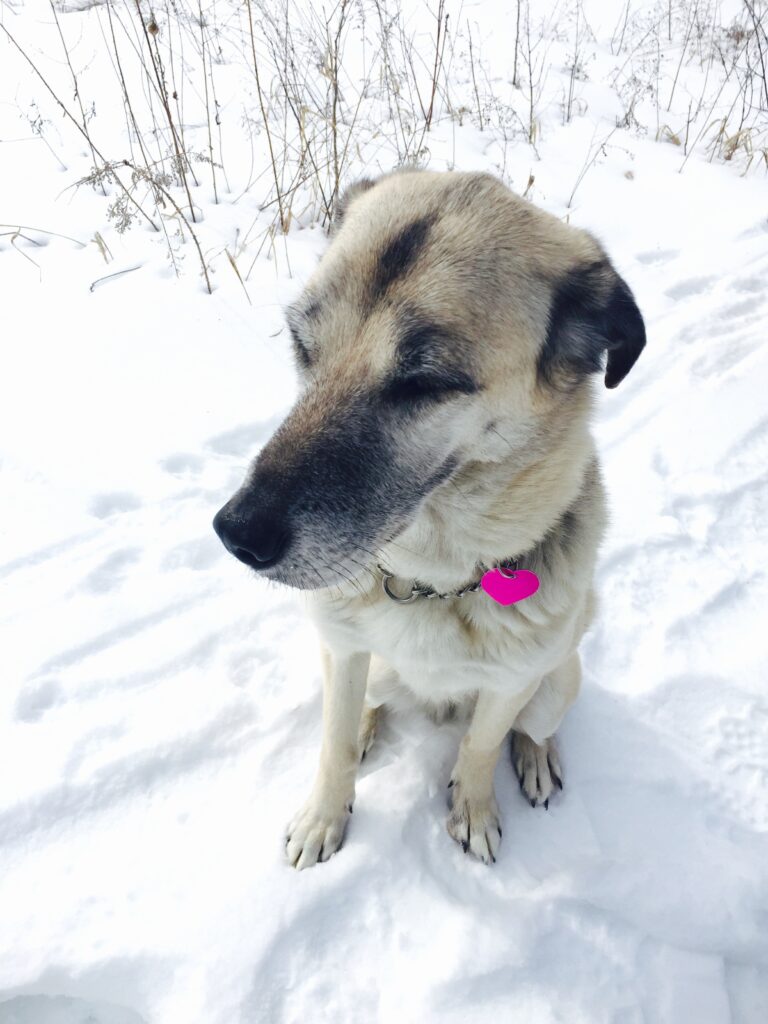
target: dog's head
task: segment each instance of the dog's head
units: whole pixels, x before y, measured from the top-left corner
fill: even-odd
[[[218,513],[213,526],[230,552],[266,577],[309,590],[356,577],[376,560],[378,550],[412,522],[423,502],[468,463],[514,459],[521,468],[544,436],[553,408],[584,407],[591,377],[606,361],[605,384],[614,388],[632,368],[645,343],[644,325],[631,293],[592,237],[531,206],[490,176],[477,174],[402,172],[353,186],[341,205],[329,248],[304,293],[286,314],[303,388],[296,405],[253,464],[243,485]]]

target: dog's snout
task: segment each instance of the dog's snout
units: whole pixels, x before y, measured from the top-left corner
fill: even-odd
[[[232,508],[229,502],[214,516],[213,525],[215,531],[228,551],[245,564],[257,570],[270,568],[279,562],[288,548],[290,537],[290,532],[286,523],[274,516],[258,511],[249,513],[237,508]]]

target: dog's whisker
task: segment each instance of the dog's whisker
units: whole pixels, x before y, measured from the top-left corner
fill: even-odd
[[[374,584],[378,584],[379,580],[373,570],[359,562],[355,559],[350,557],[350,559],[355,565],[359,566],[361,570],[369,575]],[[361,594],[365,599],[369,604],[371,600],[371,595],[363,590],[362,584],[361,582],[360,587]]]
[[[310,569],[315,573],[320,581],[323,588],[327,587],[327,583],[322,575],[313,563],[307,558],[305,560]]]
[[[353,575],[349,575],[339,564],[327,567],[336,571],[346,579],[360,596],[364,597],[365,595],[359,582]]]
[[[419,555],[416,551],[408,547],[401,542],[397,540],[403,530],[399,528],[396,532],[382,542],[381,546],[382,548],[390,545],[396,547],[403,552],[415,556]]]
[[[360,544],[356,544],[358,549],[362,553],[367,555],[371,558],[374,568],[381,560],[381,553],[372,550]],[[374,569],[367,567],[366,570],[370,573],[372,577],[378,581],[378,577]]]
[[[347,556],[349,561],[360,569],[362,573],[367,573],[372,579],[376,580],[377,578],[373,570],[368,566],[357,560],[357,559],[350,555],[351,556]]]

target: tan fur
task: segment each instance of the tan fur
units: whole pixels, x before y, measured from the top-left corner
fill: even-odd
[[[516,750],[526,793],[533,802],[549,801],[552,781],[529,782],[538,764],[547,764],[548,743],[578,691],[580,672],[576,649],[593,613],[592,574],[604,523],[603,494],[589,423],[594,388],[589,380],[564,388],[542,386],[537,373],[553,291],[570,273],[605,257],[594,239],[528,204],[488,175],[396,173],[351,196],[329,250],[307,287],[303,304],[321,308],[312,324],[314,362],[305,375],[306,394],[282,429],[282,451],[299,450],[350,397],[378,388],[393,365],[399,311],[412,305],[467,340],[479,393],[432,414],[432,442],[459,454],[456,474],[426,497],[405,529],[370,553],[354,580],[311,592],[307,602],[327,647],[323,753],[314,792],[288,832],[288,857],[299,868],[325,859],[340,846],[354,794],[354,778],[362,735],[367,749],[376,717],[370,709],[360,727],[369,657],[372,665],[366,696],[369,709],[395,698],[401,687],[433,704],[474,701],[474,713],[452,776],[453,807],[447,830],[466,849],[487,862],[496,858],[501,833],[492,776],[503,740],[513,726],[529,735]],[[384,594],[374,565],[382,562],[406,594],[415,579],[447,592],[479,577],[479,568],[519,554],[542,581],[537,595],[504,609],[480,593],[457,599],[394,603]],[[392,283],[383,300],[371,301],[368,293],[389,240],[418,218],[432,217],[428,241],[411,269]],[[419,445],[417,438],[403,438],[403,444]]]

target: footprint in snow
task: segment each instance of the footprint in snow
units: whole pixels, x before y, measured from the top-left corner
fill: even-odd
[[[192,453],[181,452],[169,456],[160,462],[160,467],[167,472],[175,476],[184,477],[199,473],[204,468],[204,459],[199,455]]]
[[[718,467],[728,470],[734,483],[740,480],[756,477],[762,478],[768,465],[768,417],[764,417],[758,423],[737,439],[718,463]]]
[[[731,289],[743,293],[760,293],[766,291],[766,281],[765,277],[752,276],[752,277],[739,279],[731,283]]]
[[[106,593],[118,587],[125,578],[127,567],[136,562],[140,556],[140,548],[126,548],[114,552],[89,573],[85,577],[82,582],[83,589],[98,594]]]
[[[146,1024],[145,1019],[132,1009],[109,1002],[96,1002],[68,996],[36,995],[17,996],[0,1003],[0,1024],[81,1024]]]
[[[264,421],[242,425],[210,438],[206,444],[207,448],[217,454],[242,457],[255,454],[255,451],[265,443],[283,419],[283,416],[276,416]]]
[[[175,546],[166,554],[162,562],[162,568],[166,570],[189,569],[197,571],[206,570],[225,556],[224,548],[211,531],[211,536],[202,536]]]
[[[705,378],[715,376],[723,377],[743,360],[753,354],[755,349],[754,338],[735,334],[731,324],[724,322],[719,329],[713,326],[705,332],[707,337],[716,338],[721,337],[726,339],[726,343],[706,353],[691,365],[692,374],[698,377]]]
[[[63,692],[60,683],[55,679],[49,678],[25,684],[21,689],[15,703],[14,710],[16,719],[28,723],[37,722],[48,710],[62,702]]]
[[[112,492],[94,496],[91,502],[89,510],[91,514],[100,519],[104,519],[116,514],[132,511],[141,507],[142,503],[137,496],[128,492]]]
[[[664,264],[677,257],[680,253],[675,250],[653,250],[636,255],[637,262],[647,265]]]
[[[762,296],[751,296],[743,299],[721,309],[719,314],[722,319],[729,320],[733,318],[747,316],[752,313],[757,313],[764,300]]]
[[[736,237],[740,240],[746,240],[751,238],[758,237],[768,232],[768,218],[762,218],[758,223],[747,229]]]
[[[692,278],[678,283],[665,291],[666,296],[676,300],[699,294],[711,286],[717,279],[713,276],[701,276],[703,277]]]

